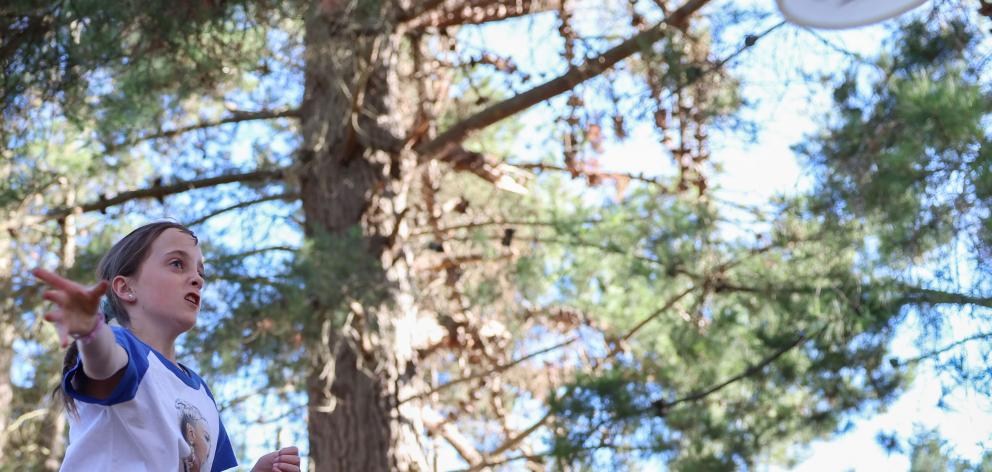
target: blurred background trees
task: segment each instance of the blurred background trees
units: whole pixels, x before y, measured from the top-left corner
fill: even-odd
[[[50,398],[61,360],[52,332],[39,321],[45,308],[26,270],[40,264],[89,282],[101,253],[133,227],[162,215],[190,225],[204,243],[210,282],[199,327],[181,340],[181,355],[210,379],[239,446],[303,443],[313,470],[556,469],[634,468],[654,461],[678,470],[722,470],[796,461],[795,446],[845,430],[856,416],[879,411],[905,390],[923,361],[951,373],[952,385],[988,392],[990,215],[992,168],[988,145],[987,24],[977,4],[935,1],[903,20],[872,58],[851,53],[826,76],[802,76],[807,86],[829,88],[835,102],[821,113],[823,128],[794,147],[814,181],[808,190],[751,207],[723,198],[711,179],[721,171],[717,143],[742,141],[763,124],[750,118],[749,79],[740,69],[775,35],[823,39],[781,23],[770,2],[514,0],[201,1],[125,3],[13,1],[1,6],[2,119],[0,292],[0,464],[21,469],[56,469],[64,451],[65,423]],[[632,164],[602,162],[616,145],[647,138],[656,151],[628,159],[661,162],[664,172],[642,173]],[[890,350],[895,331],[914,315],[922,320],[921,356],[906,359]],[[912,440],[913,464],[941,451],[939,438]]]

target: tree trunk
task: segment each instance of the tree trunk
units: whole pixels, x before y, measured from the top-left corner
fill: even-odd
[[[66,446],[67,420],[63,414],[64,407],[58,399],[49,397],[45,421],[46,427],[42,429],[48,442],[48,456],[44,464],[46,470],[55,472],[60,469]],[[61,247],[60,256],[62,272],[66,273],[75,266],[77,247],[76,237],[77,233],[76,222],[79,210],[61,219],[60,243]],[[69,187],[67,179],[61,178],[61,183],[66,199],[65,206],[72,209],[76,204],[75,191]],[[60,384],[61,376],[56,376],[56,383],[50,387],[55,388]]]
[[[10,251],[10,243],[5,239],[0,239],[3,244],[0,248],[0,280],[4,281],[0,287],[0,294],[6,295],[0,303],[0,464],[4,463],[4,452],[8,437],[7,428],[10,423],[11,406],[13,401],[13,390],[11,382],[11,372],[13,356],[13,343],[15,339],[15,313],[12,299],[9,295],[11,290],[10,277],[12,262]]]
[[[402,82],[398,68],[401,35],[397,34],[386,13],[365,8],[371,1],[349,8],[325,2],[307,17],[305,44],[305,90],[301,113],[303,145],[298,172],[308,237],[331,237],[343,255],[362,254],[374,269],[355,292],[384,294],[378,300],[343,301],[340,307],[315,306],[313,329],[323,333],[316,345],[308,346],[312,364],[307,380],[310,456],[317,471],[353,471],[428,470],[425,453],[417,441],[423,425],[414,407],[398,408],[396,399],[410,388],[404,375],[411,365],[418,314],[406,280],[408,265],[403,252],[395,249],[405,233],[401,220],[406,211],[409,177],[416,163],[412,156],[388,155],[371,149],[368,142],[381,130],[400,136],[414,114],[403,103]],[[336,321],[343,310],[347,322]]]
[[[13,393],[10,375],[11,371],[13,355],[14,327],[6,318],[12,315],[12,311],[8,311],[9,306],[4,306],[4,313],[0,313],[0,463],[4,463],[4,450],[8,440],[7,428],[11,420],[10,415],[10,409],[13,399]]]

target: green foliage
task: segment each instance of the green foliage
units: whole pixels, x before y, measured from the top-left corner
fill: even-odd
[[[244,27],[254,12],[247,2],[125,2],[112,9],[97,0],[41,3],[17,0],[4,6],[2,29],[5,38],[11,38],[10,46],[3,51],[4,114],[23,104],[17,97],[32,91],[46,98],[60,98],[69,117],[77,115],[75,107],[90,103],[89,95],[115,91],[123,95],[139,93],[149,98],[166,89],[198,91],[221,80],[227,68],[251,59],[243,55],[258,45]],[[128,107],[139,114],[151,111]],[[111,77],[116,81],[112,85],[105,82]],[[154,105],[154,99],[144,104]]]
[[[580,374],[571,386],[564,389],[561,395],[551,396],[549,406],[556,414],[555,430],[560,431],[555,437],[552,447],[553,455],[569,462],[581,462],[598,449],[619,446],[613,442],[615,438],[627,437],[638,432],[638,421],[649,404],[645,401],[652,393],[634,371],[612,370],[595,375]]]
[[[429,162],[405,177],[407,214],[392,215],[416,228],[399,249],[415,261],[405,282],[424,317],[434,315],[444,334],[416,352],[416,365],[397,366],[411,386],[431,388],[465,379],[425,402],[484,451],[492,446],[499,402],[511,417],[544,401],[551,425],[541,434],[558,468],[617,470],[643,468],[642,460],[663,461],[673,470],[749,470],[761,461],[792,463],[795,446],[845,430],[853,416],[882,408],[908,383],[912,370],[889,359],[888,345],[909,304],[921,301],[895,274],[967,235],[982,265],[992,244],[992,150],[985,128],[989,96],[971,57],[966,55],[979,36],[965,23],[938,24],[909,24],[895,54],[877,59],[880,75],[853,69],[835,88],[836,112],[824,133],[802,148],[819,179],[816,195],[784,201],[755,228],[733,220],[715,201],[638,184],[616,201],[578,181],[543,177],[531,181],[532,195],[510,195],[467,173],[447,172]],[[279,56],[285,69],[298,73],[300,4],[264,2],[124,2],[116,9],[90,0],[43,5],[17,1],[2,8],[3,62],[3,133],[0,210],[31,202],[38,212],[65,204],[73,190],[77,201],[91,201],[107,191],[156,183],[154,172],[178,173],[236,167],[228,161],[189,164],[178,157],[233,147],[215,136],[162,153],[167,169],[145,152],[118,150],[140,137],[220,111],[220,100],[248,97],[266,60]],[[202,373],[218,385],[248,384],[248,395],[295,400],[330,337],[377,334],[397,292],[371,245],[383,243],[356,226],[333,234],[308,234],[302,247],[257,248],[250,238],[272,227],[246,211],[236,215],[248,229],[240,234],[207,225],[202,235],[211,279],[199,328],[183,339],[180,355],[197,360]],[[709,127],[733,118],[745,102],[739,84],[711,55],[716,33],[693,31],[692,39],[676,32],[602,79],[612,87],[614,75],[637,85],[605,99],[577,88],[569,115],[546,125],[553,140],[566,124],[581,142],[607,113],[621,126],[624,118],[656,123],[677,115],[703,142]],[[447,111],[427,128],[437,132],[511,94],[501,75],[477,64],[458,72],[443,69],[451,58],[438,54],[436,67],[456,75],[450,102],[429,106]],[[100,217],[102,231],[88,236],[71,276],[88,281],[97,260],[128,223],[161,210],[152,203],[120,216]],[[245,184],[210,194],[192,193],[170,208],[186,221],[199,211],[243,202],[269,191],[295,191],[289,178],[284,184]],[[510,119],[473,135],[465,147],[488,155],[492,163],[509,160],[523,125]],[[58,364],[50,355],[16,397],[15,415],[36,408]],[[577,337],[565,354],[545,353],[546,376],[509,363],[542,342]],[[353,2],[360,29],[377,23],[392,1]],[[295,155],[276,156],[268,133],[258,133],[255,163],[294,162]],[[54,246],[59,226],[53,221],[31,230],[46,235],[31,244]],[[261,108],[288,95],[295,84],[278,83],[280,96],[240,100]],[[405,69],[392,79],[407,89],[385,99],[405,102],[411,89]],[[920,463],[944,450],[932,442],[920,445]],[[560,161],[553,146],[542,151],[550,165]],[[292,207],[280,204],[285,223],[298,216]],[[399,48],[395,62],[405,65],[411,50]],[[302,430],[305,407],[289,415]],[[50,334],[36,343],[52,352]]]
[[[560,212],[550,240],[557,243],[543,249],[556,300],[576,305],[607,330],[605,351],[622,345],[621,354],[554,393],[548,403],[557,418],[551,448],[557,458],[595,468],[612,467],[612,461],[637,456],[663,457],[673,470],[709,470],[751,467],[761,460],[792,461],[791,446],[840,431],[851,416],[880,407],[899,394],[910,372],[886,363],[893,328],[904,312],[901,298],[891,282],[875,278],[857,255],[861,233],[853,225],[841,231],[810,218],[809,202],[799,200],[784,206],[769,232],[739,239],[726,237],[720,228],[724,218],[713,204],[662,197],[649,188],[635,189],[621,205],[587,206],[556,193],[558,205],[575,208]],[[658,317],[640,327],[627,346],[616,342],[654,313]],[[691,293],[666,311],[657,311],[684,289]],[[785,353],[755,372],[749,370],[783,349]],[[693,397],[740,375],[744,376],[700,398]],[[622,436],[625,446],[601,451]],[[792,348],[799,335],[809,338]]]
[[[837,84],[834,93],[838,112],[825,132],[797,148],[818,176],[817,194],[826,212],[843,221],[865,221],[879,240],[877,251],[892,265],[902,266],[923,260],[938,262],[955,241],[963,243],[979,271],[987,273],[991,246],[987,223],[992,204],[988,188],[989,151],[992,140],[985,127],[992,101],[982,80],[982,70],[973,56],[980,35],[962,19],[942,23],[910,23],[894,41],[896,51],[877,60],[878,72],[865,74],[853,71]]]
[[[896,434],[881,433],[878,438],[881,445],[891,453],[903,453],[909,456],[911,472],[951,471],[958,472],[986,472],[992,470],[992,453],[986,453],[975,463],[956,455],[949,441],[940,435],[939,430],[927,428],[917,425],[911,435],[904,440]]]

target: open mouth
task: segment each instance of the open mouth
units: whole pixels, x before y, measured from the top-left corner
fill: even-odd
[[[190,303],[197,307],[199,307],[200,299],[199,295],[195,293],[189,293],[185,296],[185,300]]]

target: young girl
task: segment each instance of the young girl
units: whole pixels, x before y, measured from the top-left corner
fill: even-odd
[[[196,236],[183,225],[159,221],[139,228],[115,244],[102,260],[98,269],[99,283],[91,289],[40,268],[31,272],[51,287],[43,296],[57,307],[44,318],[55,325],[63,347],[69,346],[64,364],[61,390],[70,420],[69,444],[62,467],[63,471],[218,471],[236,467],[237,461],[210,390],[196,373],[175,361],[175,338],[195,326],[204,280],[202,256]],[[259,458],[252,471],[299,472],[300,459],[297,447],[287,447]],[[107,326],[108,319],[116,319],[123,328]]]

